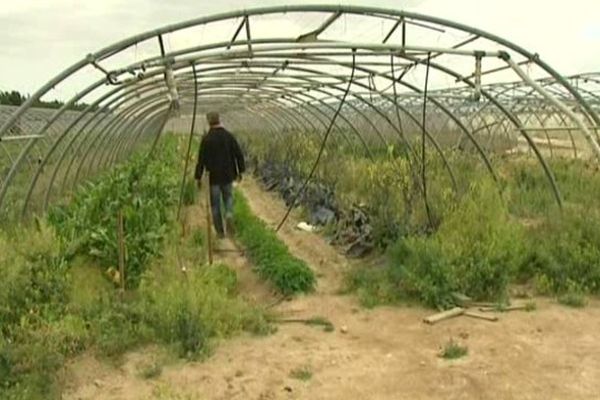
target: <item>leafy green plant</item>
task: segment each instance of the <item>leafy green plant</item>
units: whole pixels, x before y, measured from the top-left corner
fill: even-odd
[[[237,332],[245,330],[260,334],[269,332],[266,315],[249,306],[236,297],[237,283],[235,272],[223,265],[200,266],[187,271],[184,276],[173,267],[166,267],[161,263],[145,276],[140,288],[141,302],[145,323],[152,328],[156,336],[165,342],[178,345],[182,356],[190,358],[201,358],[211,353],[212,339],[232,336]]]
[[[168,226],[170,215],[169,210],[175,203],[178,183],[176,147],[174,141],[166,141],[162,151],[150,158],[143,154],[135,155],[132,160],[116,169],[95,182],[87,184],[76,194],[74,200],[67,206],[57,207],[50,211],[49,219],[67,243],[75,243],[71,251],[85,254],[98,261],[103,268],[116,267],[118,262],[117,217],[119,212],[123,213],[126,254],[126,285],[130,288],[136,287],[150,259],[158,254]]]
[[[521,267],[526,253],[523,244],[524,232],[521,226],[511,219],[502,200],[485,181],[472,186],[469,193],[459,202],[444,211],[442,221],[437,231],[430,235],[409,236],[402,238],[389,249],[389,267],[377,270],[354,272],[350,286],[358,292],[363,302],[371,306],[382,303],[392,303],[409,298],[414,298],[431,307],[446,309],[454,304],[453,292],[463,293],[477,300],[500,301],[506,297],[507,286],[511,279]]]
[[[585,307],[587,303],[585,295],[583,291],[575,286],[571,286],[566,292],[558,296],[558,302],[563,305],[575,308],[581,308]]]
[[[182,200],[184,205],[191,205],[195,203],[196,202],[197,190],[196,181],[193,179],[187,178],[184,187],[183,196]]]
[[[444,358],[449,360],[456,359],[466,356],[468,353],[468,348],[465,346],[463,346],[451,339],[451,340],[446,343],[442,349],[440,353],[440,357]]]
[[[153,361],[153,362],[141,365],[139,368],[139,372],[140,376],[144,379],[153,379],[159,377],[162,373],[163,369],[161,364],[157,361]]]
[[[287,295],[303,292],[309,292],[314,289],[315,275],[305,262],[291,255],[286,247],[271,229],[266,226],[263,221],[253,215],[246,201],[240,192],[236,192],[236,199],[234,208],[236,231],[236,236],[244,246],[249,256],[255,265],[255,269],[262,278],[271,282],[282,294]]]
[[[36,228],[20,229],[17,234],[10,237],[0,234],[0,269],[2,276],[0,283],[0,395],[9,398],[25,398],[38,399],[56,397],[59,393],[59,387],[54,372],[62,366],[65,356],[78,353],[86,344],[85,327],[80,319],[67,315],[70,281],[66,263],[60,252],[60,245],[51,229],[44,224]]]
[[[344,288],[344,292],[349,293],[355,292],[362,306],[369,308],[384,304],[398,304],[402,299],[402,293],[394,280],[391,276],[391,268],[385,268],[381,266],[374,267],[368,266],[356,266],[348,271],[345,276]]]
[[[312,378],[313,374],[311,370],[308,366],[304,366],[293,369],[290,373],[290,377],[297,380],[306,381],[310,380]]]
[[[600,211],[592,209],[585,210],[573,207],[566,207],[562,214],[549,219],[539,226],[532,236],[532,246],[535,250],[535,259],[529,266],[529,274],[535,277],[537,290],[544,294],[560,294],[574,290],[596,294],[600,294],[600,245]]]

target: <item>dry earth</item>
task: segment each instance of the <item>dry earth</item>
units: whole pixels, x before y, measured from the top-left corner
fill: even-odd
[[[301,318],[322,316],[332,321],[337,329],[328,333],[319,328],[296,324],[280,325],[277,333],[263,338],[244,336],[220,343],[214,355],[205,362],[191,363],[176,360],[166,364],[161,375],[153,380],[139,377],[139,365],[161,355],[161,351],[153,348],[129,354],[120,368],[99,361],[88,355],[75,360],[70,366],[66,399],[236,399],[243,400],[298,399],[544,399],[600,399],[600,305],[596,300],[581,310],[567,309],[549,300],[537,299],[537,311],[504,313],[496,323],[460,317],[431,326],[424,324],[421,319],[432,312],[421,308],[398,308],[384,307],[368,310],[361,308],[353,296],[338,295],[343,271],[349,263],[319,236],[294,229],[298,215],[294,215],[279,234],[293,254],[306,260],[320,277],[316,293],[281,303],[276,309],[286,315]],[[241,252],[227,251],[216,255],[238,269],[244,293],[251,300],[262,302],[273,300],[269,288],[255,277]],[[284,204],[249,180],[241,185],[253,211],[269,224],[275,225],[284,213]],[[439,348],[452,338],[468,346],[468,356],[455,361],[447,361],[438,356]],[[306,370],[304,380],[292,377],[294,370]],[[226,247],[235,251],[235,245],[228,243]],[[190,211],[201,213],[201,206]]]

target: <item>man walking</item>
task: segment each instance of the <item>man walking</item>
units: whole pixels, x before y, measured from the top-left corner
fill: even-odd
[[[209,174],[210,194],[213,220],[215,229],[219,238],[224,238],[223,218],[221,211],[221,200],[225,209],[225,219],[227,232],[230,236],[233,232],[233,180],[241,180],[245,167],[244,158],[239,145],[234,136],[221,125],[219,113],[210,111],[207,115],[207,121],[210,127],[208,133],[202,138],[195,175],[199,189],[201,185],[201,180],[205,168]]]

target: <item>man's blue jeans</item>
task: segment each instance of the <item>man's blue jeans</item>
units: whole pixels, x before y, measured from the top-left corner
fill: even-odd
[[[224,236],[223,218],[221,210],[222,202],[225,210],[225,218],[229,219],[233,217],[233,187],[232,183],[224,185],[211,185],[210,190],[212,214],[214,226],[216,231],[219,236]]]

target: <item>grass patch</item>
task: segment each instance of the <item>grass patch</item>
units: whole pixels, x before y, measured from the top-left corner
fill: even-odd
[[[315,281],[315,275],[305,262],[291,255],[285,244],[279,239],[274,231],[267,227],[263,221],[253,215],[243,195],[237,190],[234,210],[235,214],[236,238],[242,243],[255,266],[255,270],[261,278],[270,281],[282,295],[290,295],[301,292],[309,292],[314,289]]]
[[[559,296],[558,298],[558,302],[563,305],[574,308],[582,308],[586,306],[587,302],[585,295],[582,292],[572,291]]]
[[[139,368],[139,374],[142,378],[147,380],[154,379],[158,377],[162,374],[163,368],[161,364],[155,361],[149,363],[140,365]]]
[[[363,307],[370,308],[380,305],[387,305],[398,304],[403,300],[402,293],[394,282],[393,276],[390,276],[392,269],[383,267],[371,267],[357,266],[348,271],[345,277],[344,288],[344,292],[356,293],[360,303]]]
[[[451,340],[446,343],[442,349],[439,356],[445,359],[450,360],[461,358],[468,354],[468,348],[465,346],[463,346],[451,339]]]
[[[312,379],[313,375],[313,374],[311,370],[308,366],[302,366],[304,367],[300,367],[293,369],[290,373],[290,377],[297,380],[306,381]]]
[[[10,233],[0,231],[0,393],[0,399],[60,399],[63,384],[58,373],[69,359],[87,350],[117,363],[125,352],[150,344],[162,344],[191,359],[206,357],[218,341],[244,331],[266,335],[273,330],[264,310],[249,305],[238,296],[237,277],[234,271],[224,265],[204,266],[204,237],[198,233],[182,242],[174,224],[174,196],[178,174],[172,145],[166,147],[163,154],[148,162],[138,156],[80,190],[72,204],[56,207],[50,217],[25,227],[14,227]],[[107,270],[118,264],[115,238],[117,209],[123,209],[126,219],[126,265],[127,291],[121,296]],[[149,379],[160,374],[160,365],[150,364],[138,372]],[[186,266],[188,273],[181,273],[180,265]]]

